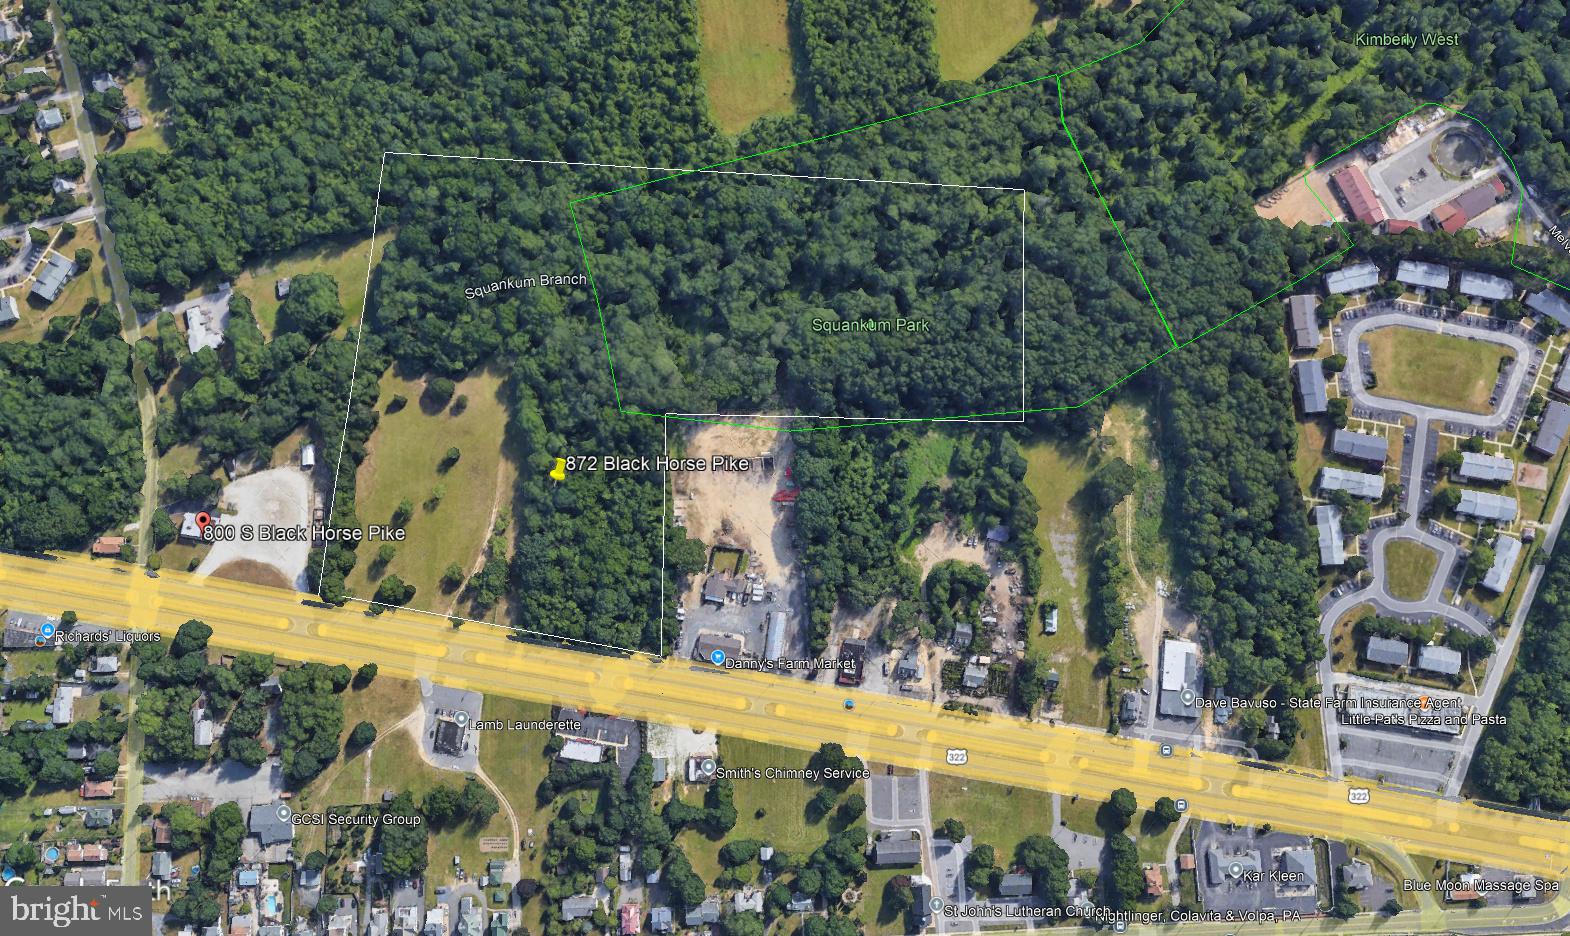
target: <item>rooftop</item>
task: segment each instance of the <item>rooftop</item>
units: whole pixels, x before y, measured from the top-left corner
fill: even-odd
[[[1426,645],[1419,648],[1416,665],[1417,669],[1444,675],[1456,675],[1460,673],[1462,662],[1462,656],[1460,652],[1447,647],[1432,645]]]
[[[1369,261],[1341,268],[1325,275],[1325,287],[1330,294],[1342,294],[1370,289],[1378,284],[1379,270],[1377,266]]]
[[[1353,471],[1332,467],[1325,467],[1321,469],[1319,484],[1322,490],[1341,490],[1355,496],[1376,500],[1383,495],[1384,479],[1383,474],[1372,474]]]
[[[1482,580],[1482,586],[1496,593],[1503,593],[1511,578],[1522,550],[1522,544],[1520,540],[1504,534],[1498,534],[1493,543],[1495,561]]]
[[[1451,270],[1443,265],[1403,259],[1398,266],[1396,279],[1405,284],[1426,288],[1443,289],[1448,288]]]
[[[1343,429],[1336,429],[1332,439],[1332,449],[1337,455],[1369,462],[1384,463],[1388,454],[1388,441],[1383,435],[1374,435]]]
[[[1511,458],[1475,453],[1463,453],[1461,466],[1457,473],[1463,479],[1477,481],[1489,481],[1506,482],[1514,476],[1514,462]]]
[[[1515,498],[1491,492],[1466,489],[1462,491],[1460,502],[1456,508],[1458,513],[1494,522],[1509,522],[1515,519],[1518,509]]]

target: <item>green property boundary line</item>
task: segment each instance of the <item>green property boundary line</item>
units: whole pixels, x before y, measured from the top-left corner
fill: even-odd
[[[959,422],[983,418],[1069,411],[1088,406],[1178,350],[1185,348],[1301,284],[1354,249],[1357,244],[1309,181],[1312,171],[1424,108],[1437,107],[1482,126],[1506,160],[1517,185],[1518,201],[1515,226],[1511,236],[1510,267],[1570,292],[1570,287],[1525,268],[1516,262],[1518,239],[1524,226],[1525,187],[1514,162],[1490,128],[1476,117],[1437,101],[1420,104],[1314,163],[1300,177],[1345,245],[1301,276],[1181,343],[1176,337],[1089,166],[1066,119],[1063,78],[1145,44],[1173,14],[1186,5],[1189,0],[1178,0],[1138,41],[1062,72],[1033,78],[841,130],[714,163],[699,168],[674,171],[660,177],[573,199],[567,204],[597,312],[618,414],[781,432],[799,433],[916,423]],[[955,416],[867,418],[830,425],[803,427],[782,427],[685,414],[653,413],[626,407],[621,397],[601,300],[577,212],[576,205],[691,175],[714,171],[731,165],[803,146],[1049,80],[1055,81],[1059,108],[1059,121],[1098,199],[1171,344],[1165,350],[1079,403],[973,413]]]

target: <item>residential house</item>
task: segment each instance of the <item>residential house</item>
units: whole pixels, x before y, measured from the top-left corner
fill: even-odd
[[[1541,315],[1554,320],[1566,328],[1570,328],[1570,301],[1547,289],[1527,296],[1525,302],[1526,306]]]
[[[70,278],[76,274],[78,269],[74,261],[58,253],[51,253],[50,257],[35,277],[31,293],[47,303],[52,302],[57,298]]]
[[[156,851],[152,853],[150,864],[150,873],[152,878],[160,880],[166,880],[172,876],[173,866],[170,854],[165,851]]]
[[[709,896],[697,906],[688,910],[684,918],[685,925],[690,928],[709,926],[719,922],[720,916],[720,898],[716,896]]]
[[[673,914],[669,907],[661,906],[652,908],[650,912],[650,931],[659,934],[670,934],[673,930]]]
[[[114,784],[112,779],[88,780],[79,787],[79,796],[85,800],[114,798]]]
[[[58,727],[69,725],[73,721],[74,703],[81,693],[80,687],[57,686],[52,703],[48,707],[53,724]]]
[[[1340,509],[1332,505],[1319,505],[1314,508],[1314,516],[1318,537],[1320,566],[1340,566],[1345,563],[1346,555],[1344,545],[1344,538],[1341,525],[1342,513]]]
[[[61,128],[64,124],[64,117],[60,109],[56,107],[38,109],[35,115],[35,124],[40,133],[48,133]]]
[[[8,295],[0,296],[0,325],[10,325],[19,321],[19,307],[15,298]]]
[[[1570,405],[1557,401],[1550,401],[1540,417],[1538,431],[1531,444],[1532,450],[1550,458],[1556,456],[1563,445],[1566,435],[1570,433]]]
[[[988,667],[973,659],[965,666],[962,676],[962,684],[965,689],[972,690],[980,690],[986,685],[988,674]]]
[[[1382,466],[1388,455],[1388,441],[1385,436],[1369,434],[1345,429],[1337,429],[1332,438],[1332,452],[1347,458]]]
[[[1395,278],[1401,283],[1415,287],[1420,290],[1433,289],[1448,289],[1451,272],[1449,268],[1443,265],[1410,260],[1404,260],[1399,263]]]
[[[706,662],[712,662],[716,650],[723,654],[723,659],[739,659],[742,653],[743,643],[738,637],[728,634],[716,634],[708,632],[700,632],[694,644],[693,658]]]
[[[117,557],[126,541],[125,537],[104,535],[97,538],[91,545],[91,555],[101,557]]]
[[[1314,352],[1322,341],[1318,323],[1317,312],[1319,301],[1315,294],[1300,294],[1289,297],[1287,301],[1288,313],[1288,327],[1291,337],[1293,350],[1297,352]]]
[[[1427,645],[1419,648],[1416,665],[1417,669],[1440,675],[1455,676],[1460,673],[1463,661],[1461,653],[1448,647],[1433,645]]]
[[[1363,658],[1371,663],[1377,663],[1382,666],[1405,666],[1412,661],[1412,647],[1405,641],[1387,637],[1369,637],[1367,646],[1363,648]]]
[[[1515,462],[1507,457],[1488,455],[1477,453],[1463,453],[1461,465],[1456,474],[1464,480],[1476,482],[1495,482],[1502,483],[1510,481],[1515,471]]]
[[[1379,277],[1379,268],[1372,262],[1363,262],[1338,269],[1325,275],[1324,279],[1327,292],[1331,294],[1345,294],[1366,291],[1378,285]]]
[[[1293,366],[1298,394],[1305,415],[1324,414],[1328,409],[1328,400],[1327,387],[1322,364],[1319,360],[1307,360],[1296,362]]]
[[[1512,577],[1523,547],[1521,540],[1505,534],[1497,534],[1493,542],[1495,561],[1482,579],[1481,585],[1497,594],[1503,593]]]
[[[1372,868],[1368,863],[1355,859],[1343,865],[1339,868],[1343,889],[1350,891],[1359,891],[1366,890],[1372,887],[1374,882]]]
[[[1496,523],[1509,523],[1516,518],[1519,509],[1515,498],[1491,492],[1463,489],[1457,509],[1457,513],[1484,521]]]
[[[1463,271],[1460,275],[1458,282],[1459,291],[1465,295],[1488,301],[1499,301],[1511,298],[1517,293],[1512,280],[1497,276],[1469,271]]]
[[[1331,467],[1323,467],[1320,474],[1319,485],[1321,491],[1342,490],[1350,495],[1376,501],[1382,496],[1384,487],[1384,478],[1382,474],[1371,474],[1352,471]]]
[[[115,813],[113,809],[108,807],[93,807],[82,811],[83,823],[84,827],[89,829],[108,828],[114,823]]]
[[[290,813],[280,808],[285,805],[280,801],[253,805],[248,813],[247,826],[250,833],[265,848],[281,844],[292,842],[294,834],[294,826],[288,817]]]

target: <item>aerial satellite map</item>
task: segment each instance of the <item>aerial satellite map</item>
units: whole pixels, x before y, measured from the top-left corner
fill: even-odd
[[[1570,496],[1570,0],[0,0],[0,936],[1007,936],[1104,932],[1142,936],[1563,936],[1570,931],[1570,549],[1560,547]]]

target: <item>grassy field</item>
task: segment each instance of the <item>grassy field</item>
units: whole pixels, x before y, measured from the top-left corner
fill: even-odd
[[[544,755],[544,747],[550,736],[550,732],[534,730],[521,731],[506,730],[482,732],[480,748],[480,762],[487,775],[497,784],[517,815],[520,833],[525,842],[529,839],[528,830],[533,828],[536,846],[544,843],[547,825],[552,814],[549,810],[537,810],[535,791],[549,769],[550,762]],[[550,706],[493,696],[485,696],[482,718],[488,720],[532,721],[550,719]],[[538,848],[522,850],[522,877],[538,877],[540,856]]]
[[[727,133],[739,133],[761,116],[790,113],[793,109],[794,79],[788,29],[786,0],[698,0],[701,48],[699,62],[708,95],[711,113],[717,125]]]
[[[1406,601],[1420,600],[1426,593],[1438,564],[1438,554],[1422,544],[1407,540],[1390,541],[1386,548],[1385,559],[1389,592],[1395,599]]]
[[[407,538],[384,569],[375,560],[376,544],[367,547],[349,580],[350,593],[363,598],[371,597],[382,574],[395,573],[418,590],[413,604],[423,609],[445,610],[452,600],[439,589],[443,570],[453,562],[470,571],[491,530],[490,517],[496,494],[507,408],[501,399],[503,377],[493,369],[474,374],[457,384],[456,394],[468,396],[467,410],[455,417],[449,409],[434,415],[424,411],[420,399],[425,381],[384,374],[378,406],[384,415],[369,443],[369,454],[359,470],[357,513],[363,523],[388,523],[404,498],[415,504],[414,514],[407,524]],[[462,452],[459,462],[444,472],[438,469],[446,451],[455,445]],[[395,395],[404,395],[409,402],[402,410],[388,415],[386,407]],[[431,500],[437,486],[445,489],[434,509]]]
[[[1087,560],[1089,548],[1084,535],[1085,523],[1075,499],[1089,479],[1089,460],[1086,453],[1057,442],[1036,442],[1022,449],[1027,460],[1026,484],[1040,504],[1035,532],[1043,550],[1041,599],[1059,603],[1059,633],[1051,636],[1042,634],[1039,627],[1029,627],[1030,650],[1044,653],[1063,677],[1058,696],[1064,707],[1064,719],[1079,724],[1104,728],[1108,717],[1105,683],[1095,672],[1099,652],[1089,644],[1083,613],[1088,604]]]
[[[1298,444],[1295,461],[1295,473],[1299,483],[1299,489],[1306,492],[1312,490],[1320,469],[1329,463],[1329,439],[1330,435],[1324,422],[1318,419],[1297,422]]]
[[[928,776],[934,826],[951,817],[962,821],[975,842],[993,845],[1001,864],[1011,861],[1018,843],[1031,834],[1051,835],[1052,829],[1052,794],[1040,791],[1018,788],[949,775],[933,773]]]
[[[1489,411],[1488,398],[1498,376],[1501,361],[1510,355],[1501,346],[1487,342],[1396,326],[1371,331],[1366,337],[1378,383],[1374,392],[1380,395],[1481,414]]]
[[[101,243],[95,223],[85,222],[77,225],[76,234],[67,240],[58,228],[49,231],[54,237],[53,250],[71,259],[78,248],[85,248],[92,252],[92,261],[88,268],[71,279],[53,302],[44,307],[30,295],[31,281],[20,283],[5,292],[17,299],[21,321],[0,331],[0,341],[39,341],[44,335],[50,320],[57,317],[78,315],[91,297],[107,302],[111,295],[101,255]]]
[[[946,477],[955,449],[955,442],[952,434],[934,431],[927,434],[920,443],[909,451],[907,458],[910,469],[906,484],[906,498],[913,498],[922,486],[930,482],[942,482]]]
[[[1066,828],[1076,833],[1099,836],[1104,834],[1097,820],[1097,813],[1103,803],[1090,797],[1081,796],[1077,800],[1068,796],[1061,797],[1060,808],[1061,818]]]
[[[1324,770],[1328,768],[1328,761],[1324,733],[1324,727],[1318,710],[1303,710],[1296,714],[1302,731],[1286,760],[1288,764],[1315,770]]]
[[[251,299],[254,313],[264,333],[271,337],[275,327],[277,310],[281,303],[276,296],[275,286],[277,279],[315,272],[331,274],[337,282],[340,300],[345,310],[345,324],[357,323],[363,314],[370,247],[370,238],[344,238],[290,252],[249,267],[233,280],[234,289]],[[185,295],[188,300],[214,290],[218,282],[209,279],[194,285]],[[378,260],[395,233],[388,228],[378,235],[375,254]]]
[[[1039,10],[1035,0],[936,0],[936,46],[941,77],[950,80],[975,80],[1029,34]]]
[[[868,879],[862,890],[862,899],[853,916],[863,924],[864,932],[873,936],[895,936],[906,932],[904,914],[885,913],[883,906],[887,886],[893,878],[910,873],[910,869],[892,868],[879,869],[871,868],[868,874]]]
[[[149,86],[149,76],[140,75],[125,84],[123,89],[128,107],[140,110],[144,120],[144,126],[125,135],[123,144],[111,152],[124,153],[148,148],[158,152],[166,152],[172,147],[164,122],[168,101],[153,93]],[[95,134],[101,152],[107,152],[113,133]]]
[[[722,839],[711,839],[696,830],[685,831],[679,839],[695,870],[707,882],[712,882],[720,873],[718,850],[727,840],[757,839],[785,852],[805,856],[827,840],[831,832],[829,818],[810,823],[805,815],[808,803],[821,785],[793,779],[764,779],[734,780],[734,802],[739,819],[736,827]],[[719,760],[727,768],[805,768],[811,756],[808,752],[730,737],[720,737],[719,742]],[[704,787],[694,786],[686,790],[683,800],[700,804]],[[858,782],[848,790],[866,795],[865,784]]]

